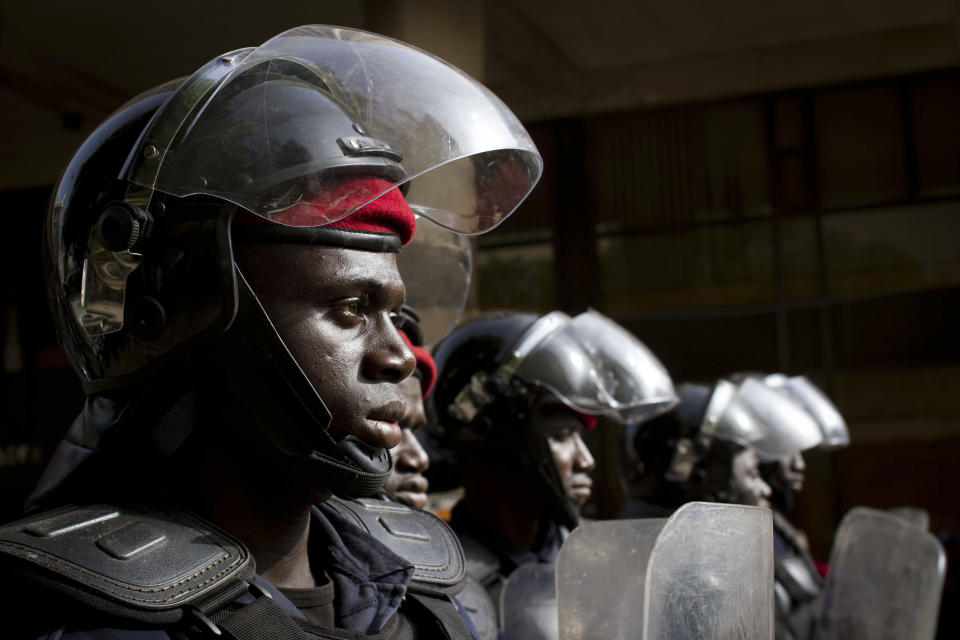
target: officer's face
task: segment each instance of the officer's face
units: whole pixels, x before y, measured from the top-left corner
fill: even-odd
[[[584,425],[581,418],[564,406],[553,401],[542,405],[537,410],[534,426],[545,435],[567,497],[580,507],[590,498],[592,490],[592,481],[590,474],[595,467],[595,462],[589,450],[580,435]]]
[[[400,422],[405,405],[399,386],[414,370],[415,358],[403,341],[393,323],[393,314],[399,309],[404,297],[404,287],[396,267],[396,254],[293,244],[253,244],[237,246],[236,259],[284,342],[321,396],[332,415],[332,430],[339,435],[355,435],[371,446],[387,448],[397,445],[401,438]]]
[[[426,506],[428,482],[423,473],[429,466],[429,457],[417,439],[415,433],[426,421],[422,397],[421,383],[418,378],[411,376],[399,384],[404,398],[406,409],[400,423],[402,434],[400,443],[391,449],[394,465],[393,471],[384,486],[385,492],[396,500],[414,508],[421,509]]]
[[[759,469],[759,462],[754,451],[750,449],[744,449],[735,455],[732,461],[731,482],[734,494],[733,501],[737,503],[752,506],[770,506],[769,500],[772,490],[762,478]]]
[[[771,481],[776,483],[776,486],[781,487],[785,490],[796,493],[802,491],[805,478],[805,462],[801,453],[798,452],[792,455],[781,457],[777,462],[775,470],[775,474]]]

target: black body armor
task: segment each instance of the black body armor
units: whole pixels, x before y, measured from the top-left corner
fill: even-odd
[[[0,574],[6,574],[6,582],[22,586],[12,598],[11,612],[23,611],[28,619],[18,624],[17,615],[7,616],[4,629],[15,637],[38,637],[38,621],[32,613],[40,600],[51,617],[45,621],[56,638],[56,628],[129,628],[132,636],[160,628],[174,638],[222,637],[238,640],[279,637],[298,640],[356,638],[356,632],[314,628],[286,613],[255,575],[254,560],[243,544],[207,521],[168,505],[126,506],[101,504],[85,506],[66,506],[0,527]],[[433,515],[393,503],[369,499],[361,503],[335,499],[331,506],[415,567],[402,608],[374,638],[385,640],[413,640],[417,638],[469,638],[473,636],[451,596],[461,591],[466,573],[462,549],[448,526]]]
[[[777,549],[774,568],[775,577],[776,635],[777,640],[810,640],[816,624],[816,616],[819,611],[823,582],[810,554],[799,542],[799,531],[779,512],[773,511],[774,535],[786,549],[786,554]]]

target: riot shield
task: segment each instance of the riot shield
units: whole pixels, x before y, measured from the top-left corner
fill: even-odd
[[[945,573],[945,556],[942,546],[934,536],[908,520],[879,510],[857,507],[848,512],[839,526],[830,556],[830,570],[826,582],[817,636],[818,640],[929,640],[935,637],[939,602]]]
[[[712,640],[772,639],[773,635],[773,552],[771,512],[766,508],[698,502],[685,504],[669,518],[589,522],[578,527],[563,544],[556,564],[560,638],[564,640],[601,639]]]
[[[501,627],[507,639],[534,640],[559,640],[558,612],[554,564],[530,563],[518,567],[507,579],[500,595],[500,609]]]

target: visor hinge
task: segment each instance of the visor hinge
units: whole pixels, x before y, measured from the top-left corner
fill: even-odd
[[[465,423],[473,422],[482,409],[493,402],[495,398],[487,389],[487,373],[480,371],[471,376],[469,383],[464,386],[456,396],[454,400],[448,407],[448,413],[454,418]]]

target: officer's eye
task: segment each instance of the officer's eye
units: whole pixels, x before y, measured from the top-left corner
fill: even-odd
[[[350,299],[352,300],[342,301],[331,306],[331,309],[340,313],[349,314],[358,314],[360,307],[360,299]]]
[[[549,438],[557,442],[561,442],[572,438],[576,430],[572,428],[555,428],[550,430],[549,434]]]
[[[329,305],[329,309],[341,319],[345,321],[356,322],[362,319],[364,313],[368,306],[367,301],[363,296],[350,298],[341,300]]]

